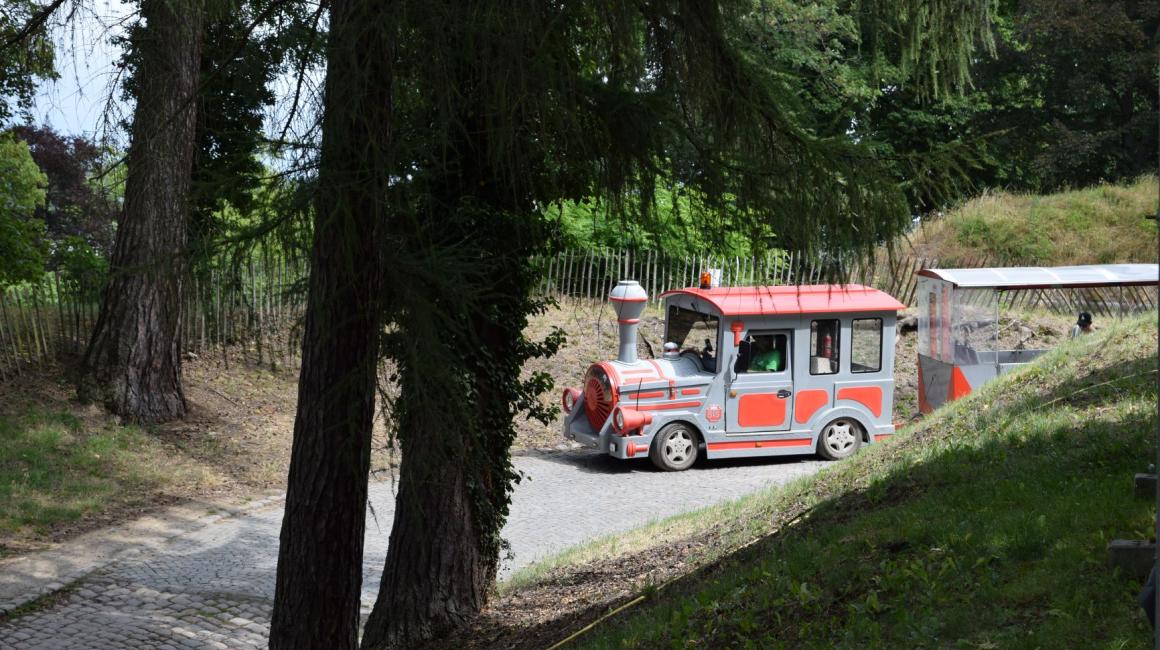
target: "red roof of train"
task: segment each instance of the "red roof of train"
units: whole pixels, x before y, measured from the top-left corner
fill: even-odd
[[[852,284],[844,285],[764,286],[756,287],[721,287],[710,289],[688,288],[669,291],[662,294],[662,298],[675,295],[686,295],[705,300],[718,310],[723,316],[808,314],[884,311],[896,311],[905,309],[905,305],[886,293],[873,288]]]

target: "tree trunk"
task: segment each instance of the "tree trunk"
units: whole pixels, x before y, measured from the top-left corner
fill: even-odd
[[[201,0],[186,0],[181,3],[145,0],[141,4],[143,26],[133,38],[133,47],[139,55],[139,66],[133,77],[136,99],[123,212],[118,225],[112,257],[110,278],[84,361],[84,372],[79,389],[82,398],[102,401],[110,411],[132,421],[144,423],[162,422],[182,417],[187,409],[182,387],[180,329],[191,172],[194,147],[195,95],[199,81],[201,25],[203,10]]]
[[[384,261],[380,232],[386,219],[390,144],[392,47],[382,18],[387,7],[367,0],[332,1],[318,195],[315,201],[314,239],[295,428],[277,570],[275,599],[270,632],[270,648],[352,649],[357,648],[368,471],[381,326]]]
[[[379,594],[364,631],[363,647],[377,649],[413,647],[416,643],[437,637],[463,624],[486,604],[487,590],[495,579],[496,557],[485,557],[478,542],[479,537],[473,518],[471,499],[466,486],[466,459],[461,455],[443,453],[440,442],[423,440],[420,431],[402,444],[402,464],[394,519]]]
[[[476,98],[479,79],[469,75],[455,83],[466,99],[459,117],[465,125],[462,137],[447,148],[458,156],[447,165],[447,177],[432,185],[435,209],[426,219],[436,224],[444,240],[433,243],[416,236],[415,248],[433,247],[433,259],[447,256],[439,247],[457,250],[480,265],[470,277],[478,286],[458,288],[465,294],[487,293],[486,305],[430,298],[430,303],[410,312],[434,311],[444,315],[445,329],[430,327],[424,320],[404,317],[400,328],[411,349],[423,352],[397,360],[402,393],[397,414],[401,457],[398,494],[380,591],[366,625],[362,645],[364,650],[404,649],[441,636],[471,620],[485,606],[495,579],[502,544],[500,538],[515,475],[511,468],[510,448],[514,439],[513,408],[520,400],[520,371],[528,354],[522,345],[532,279],[526,263],[526,233],[513,224],[512,214],[531,214],[531,208],[497,178],[489,158],[488,131],[481,117],[488,111]]]
[[[501,546],[499,533],[507,514],[513,475],[509,450],[514,437],[512,416],[524,353],[520,351],[527,310],[526,293],[531,276],[517,259],[515,264],[492,270],[489,289],[503,296],[495,304],[498,323],[487,314],[464,312],[449,320],[465,323],[465,332],[406,332],[416,349],[430,351],[436,346],[450,346],[451,356],[462,360],[454,376],[463,384],[451,389],[434,387],[421,368],[399,364],[402,392],[398,434],[402,453],[395,513],[380,590],[365,628],[362,643],[363,650],[407,649],[465,624],[485,606],[495,580]],[[448,400],[422,400],[417,392],[458,393],[458,404],[446,405]]]

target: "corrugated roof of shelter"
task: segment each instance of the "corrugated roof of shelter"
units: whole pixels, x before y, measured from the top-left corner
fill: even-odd
[[[798,286],[722,287],[710,289],[690,288],[673,290],[663,293],[662,298],[675,295],[687,295],[702,299],[709,303],[725,316],[762,315],[780,315],[883,311],[895,311],[906,309],[903,304],[885,292],[860,285],[804,285]]]
[[[1154,285],[1160,283],[1160,264],[1111,264],[1105,265],[1065,266],[1057,267],[1010,267],[951,269],[924,269],[919,272],[920,276],[936,278],[952,283],[956,288],[991,288],[1003,290],[1048,288],[1070,288],[1112,286],[1131,286]]]

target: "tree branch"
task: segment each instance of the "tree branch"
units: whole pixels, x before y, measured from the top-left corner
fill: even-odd
[[[27,23],[4,41],[4,44],[0,48],[0,52],[4,52],[10,48],[15,46],[29,37],[42,28],[49,18],[58,8],[64,4],[65,0],[54,0],[51,4],[43,8],[31,17]]]

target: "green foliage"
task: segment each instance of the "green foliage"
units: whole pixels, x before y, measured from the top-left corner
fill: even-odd
[[[242,3],[238,10],[211,12],[204,26],[201,73],[202,77],[196,128],[197,147],[193,171],[193,206],[191,218],[191,241],[196,256],[212,255],[225,240],[240,241],[256,234],[237,229],[239,219],[252,225],[276,221],[266,211],[280,181],[260,159],[269,149],[263,129],[264,116],[276,100],[272,84],[279,74],[286,73],[286,58],[293,54],[315,63],[320,55],[317,36],[309,26],[310,16],[300,14],[305,9],[294,5],[283,6],[263,0]]]
[[[959,94],[940,95],[930,102],[921,89],[907,83],[902,69],[884,68],[882,93],[860,115],[858,131],[898,155],[934,155],[940,152],[959,153],[964,184],[949,197],[911,189],[916,204],[937,208],[973,187],[1000,187],[1041,192],[1133,178],[1155,170],[1158,133],[1155,55],[1154,45],[1160,23],[1160,2],[1107,3],[1090,0],[1010,0],[999,3],[994,19],[994,55],[981,55],[972,70],[972,83]]]
[[[24,38],[8,44],[18,34],[43,7],[40,3],[29,0],[0,0],[0,125],[6,124],[17,112],[22,111],[28,116],[34,96],[36,78],[45,79],[57,78],[54,67],[54,50],[52,42],[43,30],[36,30]]]
[[[648,221],[617,218],[609,201],[598,199],[583,199],[579,201],[563,201],[545,212],[547,219],[558,221],[564,246],[571,248],[595,248],[647,250],[662,251],[670,255],[703,255],[707,252],[724,255],[745,255],[768,248],[768,241],[752,242],[738,229],[712,227],[707,229],[703,221],[704,213],[695,207],[700,200],[693,197],[693,191],[682,187],[667,186],[659,181],[654,191],[655,204],[646,216]]]
[[[64,273],[67,280],[73,283],[81,295],[98,298],[108,277],[109,267],[108,259],[80,237],[73,236],[67,238],[59,244],[54,254],[57,267]]]
[[[803,503],[817,503],[803,523],[770,536],[676,588],[661,592],[651,605],[601,629],[581,647],[662,647],[692,643],[706,647],[1007,647],[1149,647],[1150,630],[1135,601],[1140,581],[1107,569],[1106,546],[1112,538],[1149,538],[1154,526],[1154,504],[1133,499],[1128,478],[1156,453],[1156,312],[1070,343],[1034,363],[939,411],[890,444],[877,446],[790,489],[756,497],[743,514],[763,520]],[[729,528],[745,523],[716,521],[714,525]]]
[[[13,283],[37,279],[43,274],[48,252],[44,222],[33,217],[37,208],[44,204],[47,179],[32,159],[27,144],[9,135],[0,135],[0,287]]]
[[[55,246],[60,245],[68,238],[80,237],[91,247],[107,255],[111,251],[115,220],[120,207],[120,185],[113,184],[114,177],[104,177],[100,180],[95,180],[102,168],[110,162],[113,151],[82,136],[62,136],[50,127],[15,126],[11,131],[18,139],[27,142],[33,159],[47,178],[46,202],[38,207],[35,216],[45,222],[48,236]]]
[[[203,24],[195,132],[196,146],[192,173],[189,246],[194,272],[200,274],[223,264],[219,257],[229,258],[225,266],[246,262],[256,247],[267,253],[296,257],[309,250],[308,228],[311,182],[294,173],[279,173],[264,163],[287,142],[270,142],[262,128],[275,99],[273,81],[289,71],[292,63],[300,76],[321,63],[325,35],[318,28],[325,5],[312,9],[300,4],[265,0],[248,0],[237,5],[210,3]],[[142,37],[145,26],[137,22],[120,41],[125,48],[121,63],[128,73],[122,97],[132,101],[139,91],[134,75],[139,68],[141,54],[133,43]],[[294,94],[294,111],[307,100]]]

